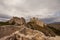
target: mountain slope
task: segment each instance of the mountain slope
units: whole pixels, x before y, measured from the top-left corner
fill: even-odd
[[[60,35],[60,22],[55,22],[47,25],[49,25],[49,29],[50,27],[56,34]]]

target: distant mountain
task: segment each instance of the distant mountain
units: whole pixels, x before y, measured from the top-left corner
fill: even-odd
[[[55,22],[53,23],[49,23],[52,24],[60,24],[60,22]]]

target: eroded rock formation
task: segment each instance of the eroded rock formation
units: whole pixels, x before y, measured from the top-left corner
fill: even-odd
[[[47,36],[55,36],[56,34],[49,28],[47,24],[46,24],[40,20],[37,19],[39,18],[34,18],[36,17],[32,18],[27,24],[29,29],[30,28],[36,30],[38,30],[42,32]]]
[[[18,17],[14,17],[7,22],[10,24],[17,25],[21,25],[26,24],[25,19],[23,17],[19,18]]]
[[[47,25],[48,24],[46,24],[42,21],[37,18],[34,17],[30,19],[30,23],[31,22],[39,26],[43,27]]]

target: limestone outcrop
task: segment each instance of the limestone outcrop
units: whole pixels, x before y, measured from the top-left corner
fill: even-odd
[[[37,18],[34,17],[30,19],[30,23],[31,22],[39,26],[43,27],[47,25],[48,24],[46,24],[42,21]]]

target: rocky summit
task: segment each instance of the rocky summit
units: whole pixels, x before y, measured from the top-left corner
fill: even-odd
[[[43,21],[40,20],[37,18],[34,17],[30,19],[30,21],[29,22],[26,22],[26,20],[22,17],[21,18],[15,17],[12,18],[6,22],[0,22],[0,40],[56,40],[54,39],[58,35],[56,34],[56,29],[55,28],[52,28],[49,25],[45,24]],[[1,23],[3,23],[1,24]],[[2,25],[3,24],[3,25]],[[60,32],[60,31],[59,31]],[[58,33],[58,32],[57,32]]]
[[[19,18],[18,17],[14,17],[8,21],[9,24],[20,25],[26,24],[25,19],[23,17]]]
[[[42,21],[37,18],[34,17],[30,19],[30,22],[34,23],[39,26],[43,27],[47,25]]]

